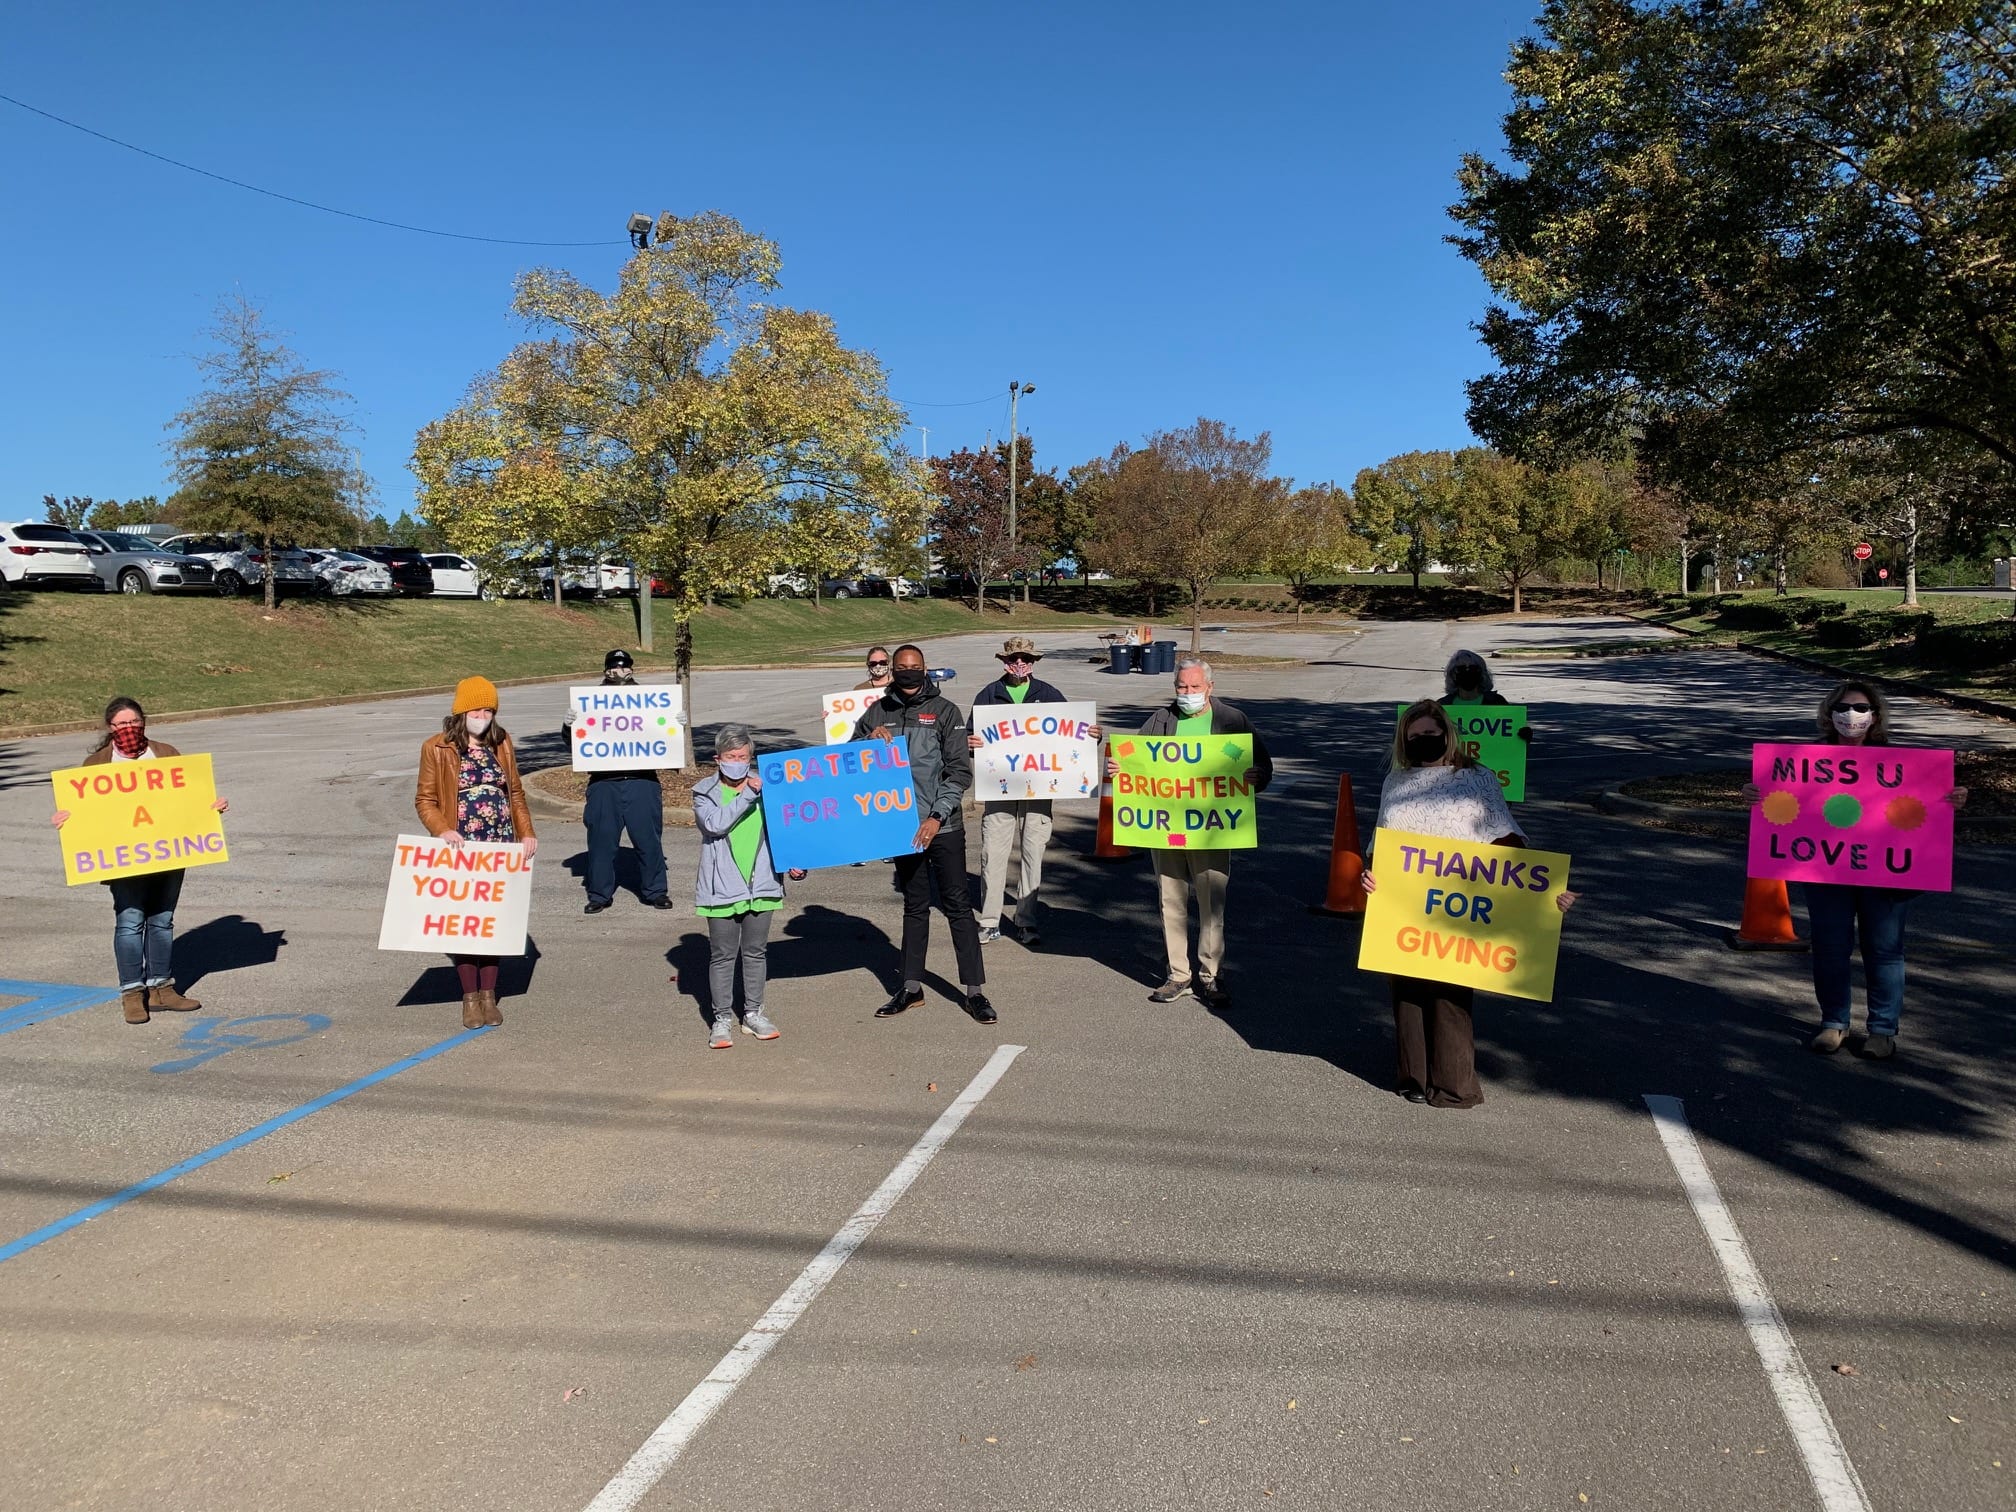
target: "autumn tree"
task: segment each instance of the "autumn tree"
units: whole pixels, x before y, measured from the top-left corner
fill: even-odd
[[[1447,451],[1416,451],[1400,455],[1359,473],[1352,488],[1352,528],[1381,560],[1395,561],[1411,575],[1414,588],[1419,588],[1422,574],[1442,561],[1444,542],[1456,524],[1457,467],[1454,454]]]
[[[1190,591],[1192,650],[1202,650],[1202,596],[1214,582],[1260,565],[1289,487],[1270,473],[1271,436],[1265,432],[1244,441],[1225,423],[1202,417],[1189,427],[1152,434],[1140,450],[1118,449],[1108,460],[1095,539],[1099,559],[1129,577],[1180,584]]]
[[[1026,540],[1011,546],[1007,518],[1007,451],[1005,445],[983,451],[967,449],[930,460],[936,504],[930,523],[934,549],[948,569],[969,574],[974,581],[974,613],[984,613],[988,581],[997,576],[1027,569],[1037,555]]]
[[[1469,448],[1456,454],[1456,516],[1444,547],[1448,562],[1458,570],[1510,591],[1514,613],[1523,611],[1523,592],[1550,564],[1570,551],[1575,530],[1603,482],[1593,470],[1583,466],[1550,473],[1482,448]]]
[[[221,304],[211,335],[215,346],[196,360],[205,386],[171,424],[173,470],[180,487],[170,503],[190,529],[250,534],[269,557],[273,546],[344,530],[352,522],[342,498],[347,459],[343,445],[347,427],[339,408],[348,398],[329,371],[311,369],[267,327],[259,307],[240,296]],[[275,605],[276,581],[270,569],[263,580],[267,607]]]
[[[461,550],[477,555],[537,547],[608,546],[663,583],[675,625],[675,671],[682,683],[691,673],[692,619],[715,595],[755,592],[779,563],[858,559],[888,521],[918,535],[926,505],[923,473],[900,447],[904,413],[887,395],[883,369],[874,356],[842,346],[830,316],[771,302],[779,284],[779,249],[723,213],[660,217],[649,246],[628,258],[613,294],[602,294],[562,270],[536,269],[517,281],[514,311],[536,334],[479,381],[464,405],[420,431],[414,459],[424,513]]]
[[[1262,566],[1285,580],[1295,601],[1297,619],[1302,618],[1314,579],[1347,572],[1366,543],[1351,530],[1351,495],[1334,484],[1325,483],[1298,489],[1285,499],[1275,529],[1268,535]]]

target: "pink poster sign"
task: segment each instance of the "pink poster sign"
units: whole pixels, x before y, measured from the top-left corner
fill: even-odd
[[[1953,751],[1821,744],[1757,744],[1753,750],[1752,781],[1762,794],[1751,815],[1747,874],[1754,878],[1850,884],[1930,891],[1951,891],[1955,815],[1945,798],[1955,785]]]

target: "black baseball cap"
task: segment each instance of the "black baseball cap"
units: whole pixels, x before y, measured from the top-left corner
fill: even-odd
[[[605,671],[619,667],[630,668],[634,666],[633,658],[629,652],[621,649],[616,649],[608,652],[604,662]]]

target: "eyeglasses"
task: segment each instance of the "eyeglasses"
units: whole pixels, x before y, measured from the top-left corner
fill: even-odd
[[[1004,665],[1010,667],[1028,667],[1033,665],[1033,659],[1026,656],[1002,657]]]
[[[1871,703],[1864,701],[1858,702],[1842,701],[1835,706],[1837,712],[1841,711],[1861,713],[1873,712],[1873,707]]]
[[[877,660],[871,659],[866,662],[867,669],[872,670],[886,669],[890,664],[887,660]]]
[[[136,719],[121,721],[116,720],[110,723],[109,728],[116,730],[144,728],[144,721]]]

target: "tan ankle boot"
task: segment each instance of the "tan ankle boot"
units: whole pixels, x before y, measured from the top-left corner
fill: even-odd
[[[121,999],[125,1022],[129,1024],[144,1024],[149,1022],[149,1016],[146,988],[134,988],[122,990]]]
[[[462,1024],[465,1029],[472,1029],[482,1027],[485,1021],[482,1005],[482,993],[464,993],[462,1000]]]
[[[483,1016],[483,1021],[487,1026],[502,1026],[503,1020],[498,1005],[496,992],[492,990],[485,990],[480,994]]]
[[[171,982],[146,989],[148,1007],[155,1011],[193,1011],[202,1009],[202,1003],[181,994]]]

